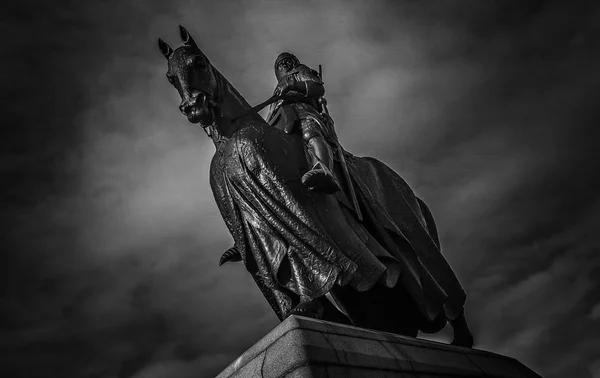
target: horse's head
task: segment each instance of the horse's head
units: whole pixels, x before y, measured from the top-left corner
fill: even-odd
[[[174,50],[162,39],[158,39],[159,50],[164,55],[168,62],[167,80],[179,91],[181,99],[179,109],[191,123],[198,123],[203,127],[210,126],[215,120],[216,104],[219,100],[219,85],[216,71],[185,28],[180,26],[181,39],[184,45]]]

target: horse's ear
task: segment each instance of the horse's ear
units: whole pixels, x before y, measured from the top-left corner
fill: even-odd
[[[186,45],[191,47],[198,48],[197,44],[195,42],[189,33],[183,26],[179,25],[180,33],[182,42]]]
[[[173,52],[172,48],[163,40],[160,38],[158,38],[158,45],[160,52],[164,55],[166,59],[169,59],[170,56]]]

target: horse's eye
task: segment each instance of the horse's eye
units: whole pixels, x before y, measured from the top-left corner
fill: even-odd
[[[204,69],[206,66],[204,60],[200,57],[196,57],[195,59],[194,57],[193,63],[194,67],[195,67],[199,69]]]
[[[170,76],[167,76],[168,81],[172,84],[176,83],[175,82],[175,81],[174,77]]]

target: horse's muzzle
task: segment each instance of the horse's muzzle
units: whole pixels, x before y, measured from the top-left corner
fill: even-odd
[[[205,105],[207,99],[207,95],[205,93],[199,92],[188,99],[184,101],[180,104],[179,108],[182,114],[187,117],[193,112],[195,108],[203,108]]]
[[[208,95],[202,92],[198,92],[198,94],[194,96],[188,101],[182,103],[179,108],[182,114],[187,117],[188,121],[192,123],[200,123],[200,126],[205,127],[211,125],[214,121],[214,114],[210,106],[208,99]]]

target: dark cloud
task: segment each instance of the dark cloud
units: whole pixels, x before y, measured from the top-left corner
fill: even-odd
[[[4,50],[9,53],[0,76],[5,95],[2,163],[3,231],[0,321],[3,377],[132,377],[139,378],[213,376],[278,323],[242,266],[217,267],[218,258],[231,242],[208,187],[208,164],[214,148],[202,131],[188,124],[177,110],[178,96],[164,78],[166,66],[155,45],[158,35],[178,46],[177,24],[186,25],[214,64],[252,104],[264,100],[273,88],[272,59],[283,50],[293,51],[310,66],[323,65],[329,103],[343,145],[355,154],[378,157],[400,172],[431,207],[438,222],[445,253],[469,292],[468,311],[480,348],[514,356],[547,377],[597,377],[600,373],[600,357],[597,352],[600,313],[598,239],[600,204],[596,149],[600,82],[598,44],[600,13],[593,1],[570,5],[558,1],[484,2],[253,2],[119,2],[65,2],[9,7],[1,26]]]

